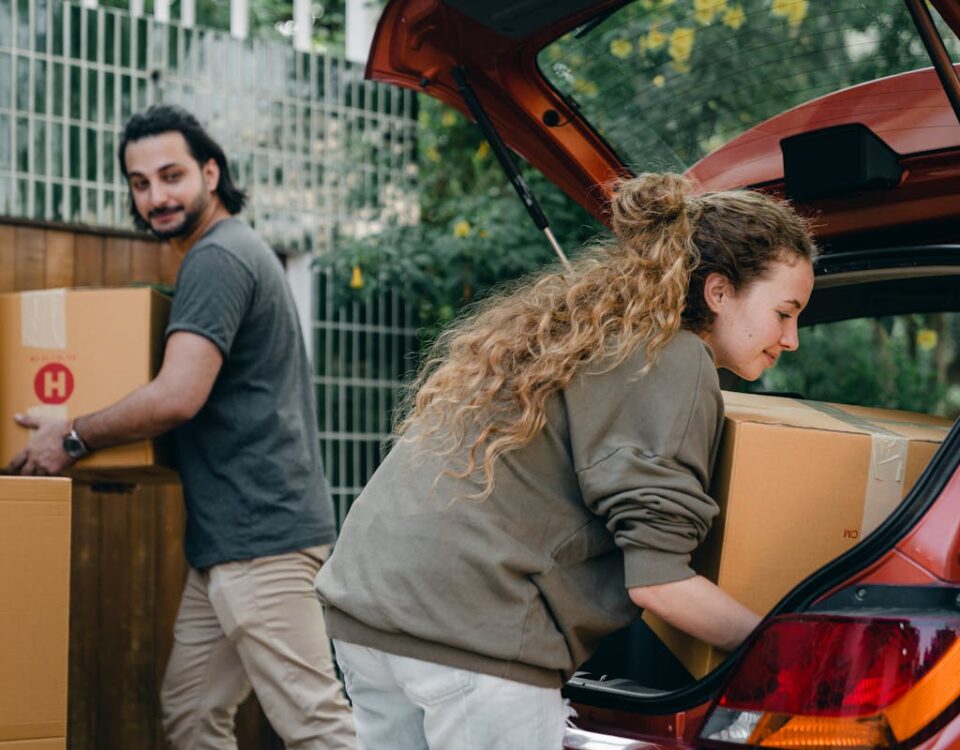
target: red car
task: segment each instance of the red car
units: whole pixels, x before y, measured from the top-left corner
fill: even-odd
[[[745,187],[787,196],[814,219],[824,252],[813,297],[800,323],[823,327],[882,317],[892,328],[934,314],[953,327],[960,300],[960,80],[950,58],[957,58],[960,9],[958,0],[580,0],[392,0],[382,16],[366,74],[434,97],[477,119],[541,229],[548,224],[503,143],[603,220],[605,183],[617,176],[653,169],[683,171],[703,189]],[[564,688],[579,714],[566,737],[566,748],[744,747],[960,749],[960,435],[955,427],[903,503],[869,537],[798,584],[774,609],[749,641],[709,675],[694,681],[661,657],[650,633],[635,633],[599,653]],[[937,403],[956,414],[958,389],[945,387]],[[948,351],[940,375],[960,369]],[[826,359],[814,346],[805,356]]]

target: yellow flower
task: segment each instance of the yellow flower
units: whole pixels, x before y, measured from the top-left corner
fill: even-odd
[[[677,27],[671,34],[668,52],[671,58],[678,63],[688,61],[691,55],[694,43],[695,33],[695,29],[691,27]]]
[[[727,9],[723,16],[723,23],[731,29],[736,30],[740,28],[746,20],[746,16],[741,6],[734,6],[728,9]]]
[[[597,86],[594,82],[581,78],[576,80],[574,87],[575,91],[586,96],[595,97],[600,92]]]
[[[455,225],[453,231],[454,236],[458,238],[463,238],[469,235],[471,227],[468,221],[464,220],[460,220]]]
[[[425,154],[428,159],[433,162],[439,162],[441,157],[439,151],[435,146],[431,145],[425,149]]]
[[[704,25],[710,24],[713,20],[715,15],[723,11],[726,7],[726,0],[694,0],[693,6],[694,8],[694,15],[699,22]]]
[[[667,36],[659,30],[659,25],[654,25],[649,32],[647,36],[647,45],[649,49],[654,50],[658,49],[664,45],[668,40]]]
[[[657,74],[652,80],[652,85],[658,88],[662,88],[665,84],[666,80],[664,74]]]
[[[809,5],[808,0],[772,0],[771,11],[773,15],[786,18],[791,26],[798,26],[806,17]]]
[[[935,349],[938,343],[938,334],[936,330],[930,329],[920,329],[916,336],[916,343],[918,348],[923,351],[929,351]]]
[[[356,290],[362,289],[364,285],[364,281],[362,271],[360,265],[355,265],[352,270],[351,278],[349,284],[349,288]]]
[[[620,59],[624,59],[630,56],[633,51],[633,44],[629,41],[625,39],[615,39],[610,44],[610,51],[612,55]]]
[[[484,139],[479,145],[476,150],[473,158],[477,161],[483,161],[489,156],[490,152],[490,148],[489,143]]]
[[[456,114],[451,110],[446,110],[443,114],[441,120],[441,124],[445,127],[451,127],[456,124],[457,120]]]

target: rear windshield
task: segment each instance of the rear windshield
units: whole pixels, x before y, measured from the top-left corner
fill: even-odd
[[[931,66],[904,0],[635,0],[597,23],[587,24],[544,47],[537,58],[543,73],[558,91],[572,100],[628,167],[636,171],[683,171],[715,149],[755,125],[790,108],[845,87],[881,77]],[[956,38],[931,8],[952,59],[956,62],[960,48]]]

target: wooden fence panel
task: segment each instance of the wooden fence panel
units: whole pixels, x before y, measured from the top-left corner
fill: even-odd
[[[132,242],[129,238],[107,237],[105,241],[103,284],[108,287],[128,285],[131,281],[131,252]]]
[[[187,567],[182,550],[184,511],[179,485],[139,486],[122,493],[75,482],[73,495],[68,719],[68,747],[73,750],[165,750],[160,720],[159,688],[172,643],[172,631]],[[76,286],[124,286],[134,282],[174,284],[181,257],[168,246],[140,237],[23,223],[0,223],[0,292]],[[280,750],[283,746],[252,696],[238,711],[237,731],[240,750]]]
[[[54,288],[75,286],[75,234],[71,232],[50,230],[45,233],[44,286],[48,288]]]
[[[45,232],[39,232],[29,227],[15,227],[15,257],[14,261],[15,277],[15,291],[21,291],[43,289],[45,285]]]
[[[75,271],[74,286],[84,287],[89,286],[102,286],[104,282],[104,238],[98,235],[82,234],[75,236]]]
[[[0,224],[0,292],[10,292],[16,290],[16,282],[15,227],[8,225]]]

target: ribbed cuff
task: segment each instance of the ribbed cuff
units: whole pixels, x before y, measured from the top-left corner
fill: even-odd
[[[690,557],[689,553],[668,553],[658,550],[634,547],[624,548],[625,584],[627,588],[640,587],[674,582],[693,577],[695,573],[689,565]]]

